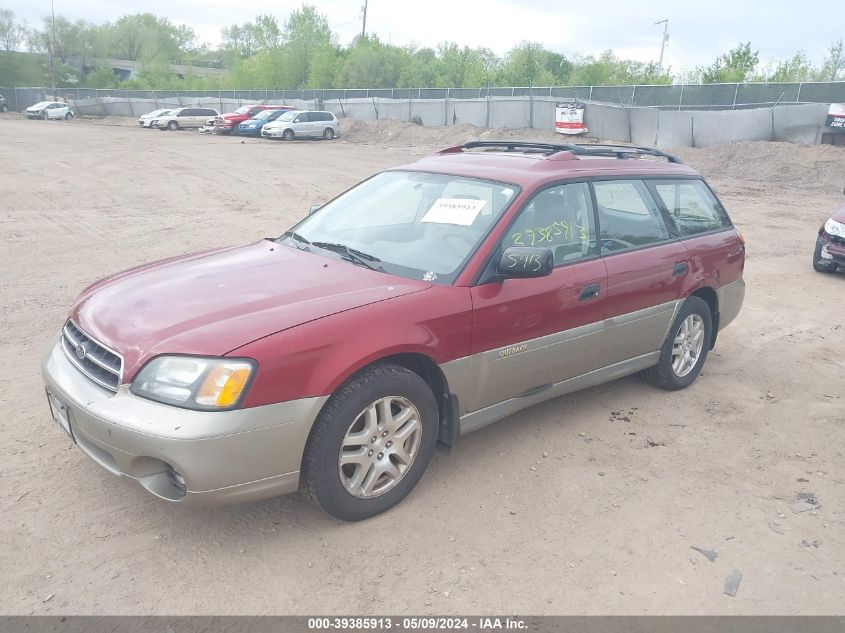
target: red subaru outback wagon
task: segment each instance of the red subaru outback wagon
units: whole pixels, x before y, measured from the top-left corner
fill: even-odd
[[[398,504],[419,481],[437,445],[450,446],[461,436],[541,401],[637,372],[657,387],[680,390],[695,381],[719,331],[735,319],[744,298],[744,243],[719,201],[699,174],[668,154],[649,148],[490,141],[468,143],[371,177],[319,208],[279,238],[170,259],[123,272],[89,286],[77,299],[59,336],[43,359],[42,368],[51,413],[82,451],[110,472],[130,477],[159,498],[182,503],[223,503],[256,499],[301,490],[328,513],[344,520],[362,520]]]

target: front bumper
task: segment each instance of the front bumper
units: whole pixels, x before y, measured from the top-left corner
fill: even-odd
[[[262,128],[244,128],[238,127],[236,132],[240,135],[249,136],[257,136],[261,134]]]
[[[267,130],[266,127],[261,129],[261,136],[269,138],[282,138],[284,130],[280,129],[275,129]]]
[[[88,456],[111,473],[132,478],[153,494],[163,499],[186,504],[215,505],[260,499],[297,491],[302,455],[311,427],[327,397],[313,397],[260,407],[220,412],[197,412],[161,404],[132,395],[126,385],[121,385],[116,395],[101,389],[81,374],[68,360],[59,344],[54,344],[42,359],[42,376],[47,390],[66,407],[73,439]],[[186,492],[174,483],[173,470],[184,479]]]
[[[816,250],[817,255],[816,260],[816,264],[826,267],[835,266],[839,268],[845,268],[845,240],[834,237],[822,230],[817,237]]]

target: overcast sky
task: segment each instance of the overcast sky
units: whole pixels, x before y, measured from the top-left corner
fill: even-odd
[[[829,43],[844,36],[843,20],[834,2],[766,0],[710,0],[706,1],[632,0],[369,0],[367,31],[397,45],[414,44],[433,47],[444,39],[464,45],[489,47],[500,55],[523,40],[540,42],[548,48],[569,55],[581,52],[596,54],[611,47],[622,56],[644,61],[658,60],[663,27],[654,25],[655,20],[670,18],[666,61],[675,73],[708,63],[741,41],[751,41],[763,61],[784,59],[803,49],[815,63],[821,63]],[[249,21],[258,13],[272,13],[282,22],[291,10],[301,5],[301,0],[146,0],[142,3],[129,0],[55,0],[55,12],[73,20],[82,19],[98,23],[112,21],[125,13],[150,12],[192,27],[202,41],[218,45],[222,26]],[[311,0],[325,16],[343,45],[360,32],[362,0]],[[35,26],[50,10],[50,0],[0,0],[0,4]]]

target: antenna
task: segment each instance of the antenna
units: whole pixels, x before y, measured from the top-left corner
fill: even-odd
[[[663,24],[664,26],[659,62],[659,67],[662,71],[663,67],[664,53],[665,49],[668,39],[668,24],[669,20],[668,19],[659,20],[653,24],[658,25]]]

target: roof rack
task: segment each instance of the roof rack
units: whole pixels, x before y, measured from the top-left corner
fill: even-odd
[[[681,160],[675,156],[650,147],[604,144],[558,144],[516,140],[518,141],[471,141],[461,145],[447,148],[438,153],[442,154],[455,153],[478,148],[497,149],[515,152],[520,151],[536,152],[548,155],[563,151],[582,156],[603,156],[624,159],[636,157],[644,155],[664,158],[671,163],[682,164]]]

